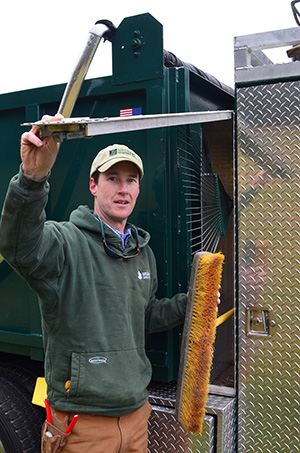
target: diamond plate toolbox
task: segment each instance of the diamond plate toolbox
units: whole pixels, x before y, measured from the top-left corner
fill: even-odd
[[[206,413],[201,434],[189,434],[185,430],[175,418],[176,382],[173,381],[167,384],[157,383],[152,383],[149,389],[149,401],[152,405],[153,410],[149,422],[149,434],[148,453],[173,453],[235,453],[236,438],[235,433],[235,398],[217,395],[209,394],[206,406]]]
[[[258,84],[237,87],[237,147],[238,225],[239,310],[238,323],[238,452],[299,452],[300,398],[300,344],[299,255],[300,153],[300,81],[281,81],[283,82]]]

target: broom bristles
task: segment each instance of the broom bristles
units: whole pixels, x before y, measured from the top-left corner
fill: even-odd
[[[213,352],[213,345],[216,333],[217,297],[220,286],[224,255],[220,253],[211,254],[207,253],[197,253],[194,259],[189,290],[189,299],[184,330],[180,364],[180,371],[178,380],[176,404],[176,417],[186,430],[193,433],[201,433],[209,389],[209,383]]]

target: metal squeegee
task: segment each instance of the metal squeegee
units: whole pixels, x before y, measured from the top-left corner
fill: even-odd
[[[38,121],[34,123],[23,123],[22,126],[30,126],[35,125],[39,126],[41,138],[52,135],[60,141],[79,138],[90,138],[94,136],[120,132],[126,132],[136,130],[140,130],[182,125],[211,122],[231,119],[233,115],[233,111],[210,111],[208,112],[189,112],[169,114],[142,115],[131,117],[93,118],[67,118],[60,121]]]
[[[41,120],[36,122],[24,123],[21,126],[28,126],[37,125],[40,130],[40,134],[41,138],[52,135],[59,142],[70,139],[83,138],[88,138],[99,135],[137,130],[201,123],[232,119],[233,111],[188,112],[169,114],[141,115],[132,117],[92,118],[87,117],[77,118],[70,118],[74,106],[84,79],[88,70],[95,53],[102,38],[111,41],[111,38],[116,28],[110,21],[104,20],[99,20],[92,28],[86,44],[80,56],[65,90],[57,113],[64,115],[64,119],[60,121],[47,121]]]

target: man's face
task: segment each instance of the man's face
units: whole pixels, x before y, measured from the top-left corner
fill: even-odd
[[[100,216],[103,221],[121,232],[123,232],[127,219],[133,210],[139,193],[139,175],[138,168],[132,163],[125,160],[114,165],[106,172],[100,173],[97,185],[92,177],[90,181],[90,190],[94,198],[94,213]]]

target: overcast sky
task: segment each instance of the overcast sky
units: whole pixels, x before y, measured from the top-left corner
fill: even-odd
[[[123,18],[147,12],[151,14],[164,26],[164,48],[172,52],[181,59],[211,74],[227,85],[234,86],[234,73],[233,50],[234,37],[244,35],[280,29],[297,27],[292,13],[291,0],[184,0],[176,5],[174,0],[115,1],[88,0],[84,1],[68,0],[42,2],[38,0],[12,0],[6,2],[0,18],[1,56],[0,93],[15,91],[35,87],[67,82],[79,55],[86,41],[90,28],[98,19],[110,19],[117,27]],[[101,43],[88,73],[88,78],[111,74],[111,44]],[[281,53],[285,59],[285,51]]]

